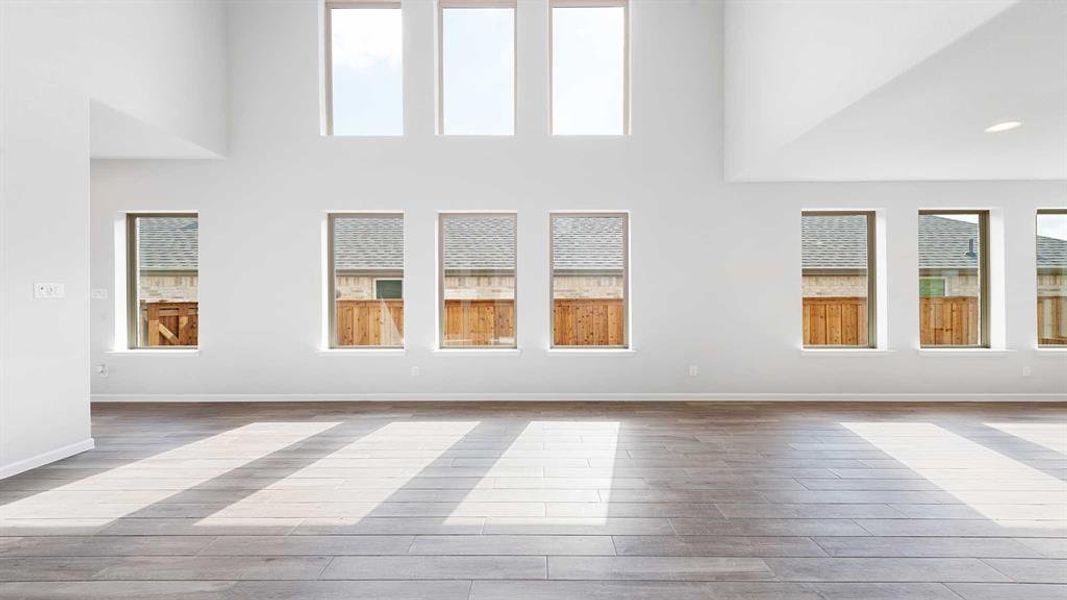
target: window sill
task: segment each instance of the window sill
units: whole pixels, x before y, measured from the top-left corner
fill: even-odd
[[[109,355],[124,356],[185,357],[193,357],[198,356],[200,352],[200,348],[158,348],[156,349],[127,349],[109,350],[105,353]]]
[[[406,348],[365,347],[363,348],[329,348],[317,350],[317,354],[327,356],[362,355],[384,355],[401,356],[406,354]]]
[[[1015,350],[1011,349],[973,348],[920,348],[915,351],[924,356],[952,356],[956,357],[965,356],[1005,356],[1015,353]]]
[[[635,354],[635,350],[631,348],[603,348],[589,347],[587,348],[550,348],[545,351],[547,355],[561,355],[565,356],[584,355],[603,355],[626,356]]]
[[[1058,347],[1046,346],[1044,347],[1037,347],[1036,350],[1038,353],[1042,353],[1057,354],[1067,353],[1067,346]]]
[[[832,356],[836,357],[840,356],[857,357],[875,357],[893,353],[896,351],[891,349],[869,348],[800,348],[801,355],[806,357],[823,356]]]
[[[454,348],[435,348],[432,352],[436,355],[440,355],[444,356],[451,355],[459,356],[464,355],[505,356],[521,355],[521,350],[517,348],[494,348],[490,347],[482,348],[467,348],[458,347]]]

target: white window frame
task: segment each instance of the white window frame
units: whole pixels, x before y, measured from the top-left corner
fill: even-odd
[[[917,216],[972,215],[977,216],[977,228],[978,232],[977,249],[979,253],[978,264],[979,308],[978,343],[973,345],[921,344],[921,332],[916,331],[920,337],[920,349],[928,350],[955,349],[988,349],[992,347],[992,300],[994,296],[991,288],[990,223],[991,210],[986,209],[920,209]],[[914,324],[917,329],[921,327],[921,318]],[[915,300],[917,304],[921,302],[921,296],[917,295]],[[924,278],[919,268],[918,277]],[[946,297],[949,294],[946,281]]]
[[[1034,291],[1035,295],[1035,309],[1040,297],[1040,267],[1036,261],[1037,243],[1039,235],[1037,227],[1041,216],[1048,215],[1067,216],[1067,208],[1045,208],[1036,210],[1034,223],[1035,227],[1035,235],[1034,239],[1035,249],[1035,260],[1034,269],[1036,282]],[[1034,322],[1034,326],[1036,335],[1036,347],[1043,350],[1048,350],[1061,351],[1067,349],[1067,346],[1056,344],[1041,344],[1042,332],[1039,327],[1040,321],[1040,315],[1036,315]]]
[[[407,307],[406,291],[407,263],[407,215],[401,211],[332,211],[326,213],[325,232],[325,285],[324,296],[326,300],[325,340],[324,349],[331,351],[341,350],[346,351],[394,351],[406,349],[408,340],[406,311]],[[399,279],[402,283],[402,299],[405,304],[405,329],[400,346],[367,345],[357,346],[346,346],[338,344],[337,335],[337,287],[335,257],[335,220],[345,218],[400,218],[404,235],[404,254],[402,258],[403,277],[382,277],[381,279]],[[372,283],[372,294],[376,297],[376,283]],[[372,282],[376,282],[379,278],[372,277]]]
[[[518,78],[518,11],[517,0],[438,0],[436,13],[437,55],[437,134],[442,136],[473,137],[481,136],[494,137],[514,137],[517,128]],[[444,51],[444,10],[449,9],[486,9],[490,8],[513,9],[512,64],[512,134],[449,134],[445,132],[445,109],[444,98],[445,94]]]
[[[800,217],[832,217],[861,216],[866,218],[866,245],[867,261],[865,267],[866,272],[867,332],[867,344],[863,346],[855,345],[802,345],[804,349],[815,350],[827,349],[834,350],[864,350],[877,349],[879,345],[879,307],[878,252],[877,210],[854,210],[839,209],[835,210],[803,210]],[[800,272],[803,278],[803,267]]]
[[[141,343],[140,280],[140,271],[138,247],[137,220],[141,218],[192,218],[197,220],[199,237],[199,214],[194,211],[165,212],[155,211],[153,212],[124,212],[125,221],[124,225],[125,229],[126,337],[125,350],[134,351],[168,352],[198,350],[200,338],[198,325],[197,345],[188,345],[152,346]],[[197,318],[201,313],[199,294],[199,255],[196,275],[198,279],[197,304]]]
[[[603,211],[549,211],[549,258],[548,263],[549,275],[548,298],[549,318],[548,323],[549,329],[548,334],[549,350],[559,350],[581,352],[616,351],[630,351],[633,347],[632,337],[630,249],[631,216],[629,211],[621,210],[607,210]],[[553,220],[557,217],[622,217],[624,225],[623,244],[623,345],[586,346],[574,345],[556,345],[555,340],[555,276],[554,261],[555,253]]]
[[[401,0],[326,0],[323,6],[323,30],[324,34],[323,51],[323,57],[324,69],[322,78],[324,87],[323,96],[324,122],[323,121],[325,136],[334,136],[333,124],[334,114],[332,51],[333,42],[332,33],[332,9],[394,9],[403,11],[402,7]],[[405,67],[405,58],[402,51],[400,68],[403,77]],[[406,127],[402,116],[401,131],[400,135],[388,137],[402,137],[405,133]],[[403,103],[404,94],[402,82],[401,98]],[[350,136],[354,137],[379,137],[377,136]],[[403,12],[401,13],[401,21],[403,24]]]
[[[447,352],[480,351],[514,351],[518,349],[519,313],[518,282],[518,213],[514,211],[444,211],[438,213],[437,224],[437,264],[438,298],[437,302],[438,330],[437,350]],[[494,217],[509,216],[513,218],[515,243],[513,276],[515,282],[513,290],[514,323],[513,340],[512,345],[484,346],[445,346],[445,255],[444,222],[449,217]]]
[[[554,130],[554,119],[555,101],[553,88],[554,84],[554,25],[553,16],[555,8],[609,8],[622,7],[624,11],[624,24],[623,51],[624,55],[623,78],[623,124],[621,134],[588,134],[592,137],[608,137],[629,136],[631,132],[631,44],[630,36],[631,22],[629,0],[549,0],[549,22],[548,39],[549,55],[548,60],[549,76],[548,103],[549,107],[548,116],[548,128],[551,135],[564,135],[565,138],[571,135],[557,134]],[[587,134],[574,134],[579,137]]]

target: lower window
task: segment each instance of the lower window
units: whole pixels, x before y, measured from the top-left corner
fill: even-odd
[[[1038,346],[1053,347],[1067,346],[1067,209],[1037,211],[1037,312]]]
[[[332,347],[371,347],[398,348],[404,346],[404,302],[403,298],[404,246],[403,216],[399,214],[334,214],[329,216],[330,306],[330,331]]]
[[[198,219],[196,214],[128,214],[127,219],[128,286],[128,347],[133,348],[193,348],[198,346]]]
[[[988,298],[989,290],[987,241],[988,237],[988,213],[984,211],[950,211],[921,211],[918,224],[919,262],[920,343],[922,347],[987,347],[989,337]]]
[[[803,343],[805,347],[872,347],[876,346],[874,302],[875,290],[874,212],[803,212],[802,217],[802,237]]]
[[[441,348],[465,347],[516,348],[516,214],[485,214],[454,213],[440,215],[440,304]]]
[[[627,348],[629,343],[628,326],[628,215],[624,213],[559,213],[551,215],[552,347],[592,347]]]

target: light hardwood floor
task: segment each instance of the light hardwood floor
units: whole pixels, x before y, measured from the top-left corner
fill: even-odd
[[[1067,597],[1067,411],[1065,405],[652,403],[294,403],[229,405],[96,405],[92,411],[96,450],[0,482],[0,598],[491,599],[899,599],[1036,600]]]

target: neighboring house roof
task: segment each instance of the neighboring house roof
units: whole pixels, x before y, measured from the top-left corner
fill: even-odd
[[[863,269],[866,264],[866,222],[864,216],[820,216],[802,218],[803,269]],[[976,268],[978,259],[968,255],[971,249],[971,240],[974,240],[974,250],[978,253],[977,224],[934,215],[919,215],[919,267],[925,269],[959,269]],[[1054,267],[1067,267],[1067,241],[1038,235],[1037,242],[1038,266],[1043,268]]]
[[[625,216],[576,216],[555,216],[553,231],[553,268],[558,271],[618,271],[623,269],[625,261]]]
[[[193,217],[141,217],[137,219],[138,231],[138,262],[142,270],[163,271],[196,271],[198,262],[198,250],[197,219]]]
[[[404,267],[404,246],[403,217],[399,216],[361,216],[357,218],[334,218],[334,268],[338,270],[361,270],[402,271]]]
[[[840,216],[807,216],[802,218],[802,245],[803,269],[861,269],[867,266],[867,232],[866,217],[861,215]]]
[[[1037,241],[1037,264],[1041,267],[1052,267],[1067,268],[1067,241],[1043,236],[1038,236]]]
[[[561,271],[620,271],[624,261],[624,218],[616,217],[556,216],[553,235],[554,269]],[[340,218],[335,220],[335,267],[340,270],[399,271],[403,269],[403,220],[398,217]],[[446,220],[447,269],[490,270],[510,269],[514,264],[515,233],[514,217],[502,215],[498,218],[473,218],[451,217]],[[866,265],[866,226],[863,216],[802,218],[803,267],[813,269],[860,269]],[[168,271],[189,271],[198,269],[197,219],[182,217],[144,217],[139,220],[139,262],[143,270]],[[974,224],[938,216],[922,215],[919,220],[920,268],[974,268],[977,259],[965,256],[977,231]],[[1040,235],[1037,239],[1038,267],[1067,267],[1067,241]]]
[[[934,215],[920,215],[918,229],[919,251],[919,267],[923,269],[974,269],[978,267],[980,249],[978,224]]]
[[[446,270],[496,271],[509,271],[515,269],[516,221],[514,215],[484,215],[476,217],[450,216],[444,219],[444,253]]]

